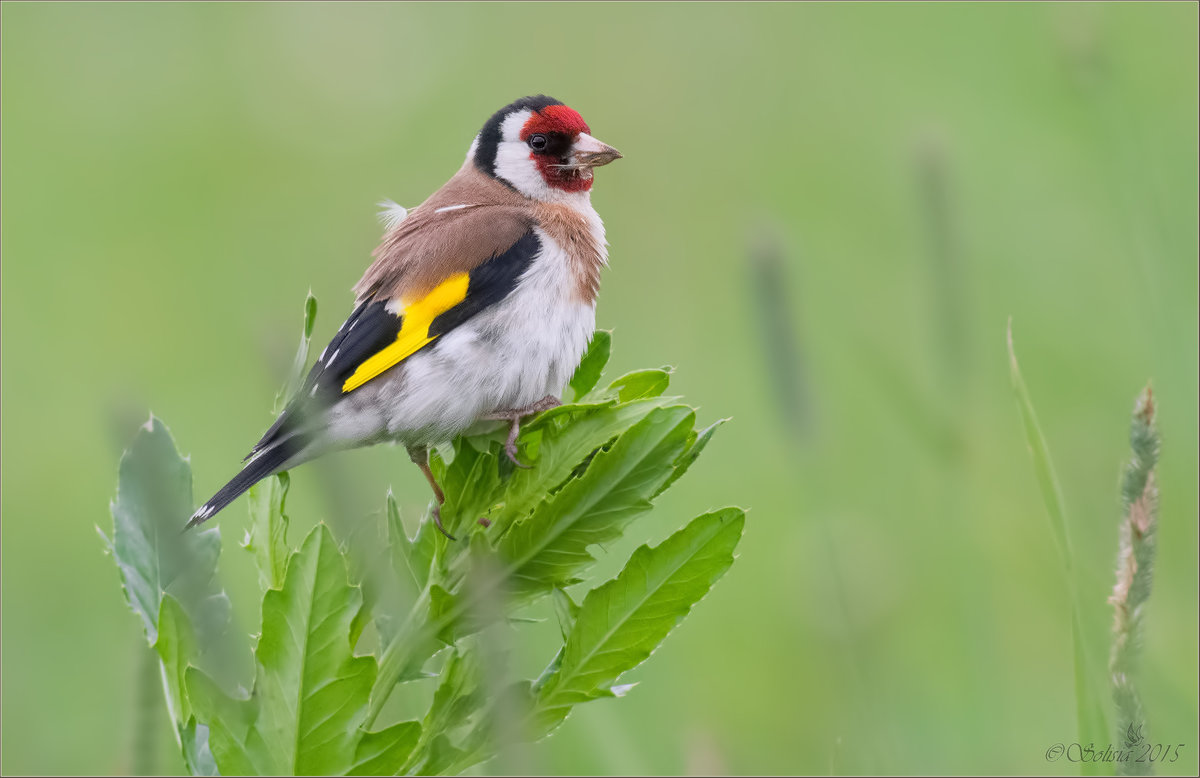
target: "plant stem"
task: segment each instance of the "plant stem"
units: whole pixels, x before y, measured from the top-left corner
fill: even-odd
[[[1010,317],[1007,330],[1007,342],[1010,365],[1010,376],[1035,472],[1062,564],[1071,608],[1071,618],[1078,734],[1080,743],[1098,743],[1108,730],[1104,712],[1093,684],[1092,663],[1084,634],[1082,617],[1083,605],[1075,575],[1074,558],[1067,527],[1065,501],[1054,468],[1047,443],[1039,425],[1032,401],[1021,374],[1015,353],[1012,334],[1012,322]],[[1099,774],[1100,768],[1096,763],[1084,761],[1079,764],[1082,774]]]
[[[139,640],[138,653],[138,663],[135,692],[136,696],[133,725],[133,738],[130,771],[133,775],[157,775],[157,750],[159,730],[158,720],[160,713],[158,691],[160,684],[160,662],[156,652]]]

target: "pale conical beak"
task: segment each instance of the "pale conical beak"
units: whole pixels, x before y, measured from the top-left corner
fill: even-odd
[[[585,133],[580,133],[572,146],[569,158],[571,166],[592,168],[608,164],[613,161],[622,157],[621,153],[616,149]]]

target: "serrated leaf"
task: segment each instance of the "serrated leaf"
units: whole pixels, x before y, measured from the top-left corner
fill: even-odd
[[[185,673],[191,663],[198,660],[200,652],[187,615],[176,599],[167,593],[163,596],[157,621],[158,635],[153,647],[160,660],[168,712],[172,719],[182,754],[190,773],[194,775],[216,775],[217,770],[208,742],[208,728],[196,722],[186,690]]]
[[[631,428],[656,409],[670,404],[672,400],[665,398],[653,398],[615,406],[607,404],[592,408],[570,418],[568,423],[561,425],[544,421],[545,416],[568,407],[562,406],[547,412],[536,419],[534,425],[542,427],[542,439],[534,468],[516,471],[506,486],[503,520],[507,523],[524,517],[551,491],[563,483],[595,451]]]
[[[670,374],[666,369],[646,369],[629,373],[615,380],[609,387],[608,393],[615,392],[620,402],[628,402],[638,399],[657,397],[663,394],[669,386]]]
[[[683,475],[697,459],[709,442],[718,427],[725,423],[729,419],[720,419],[696,435],[695,439],[681,455],[675,464],[672,474],[660,487],[655,497],[664,492],[671,486]]]
[[[559,426],[569,423],[573,418],[583,416],[603,408],[617,406],[617,400],[614,396],[592,401],[582,401],[563,404],[539,413],[531,419],[523,421],[521,428],[522,433],[539,428],[549,426],[551,422],[556,422]]]
[[[447,645],[453,642],[457,626],[457,617],[461,615],[460,610],[460,604],[458,598],[441,586],[434,584],[429,587],[429,623],[442,627],[433,636]]]
[[[594,333],[586,351],[569,383],[573,393],[573,399],[577,401],[593,389],[597,384],[610,357],[611,351],[611,332],[604,330],[598,330]]]
[[[168,592],[178,600],[199,633],[224,631],[231,610],[215,579],[217,560],[220,553],[220,536],[217,528],[181,533],[193,510],[191,468],[178,452],[167,428],[153,416],[138,432],[121,459],[117,498],[111,506],[114,523],[111,550],[120,570],[125,593],[132,608],[141,618],[150,644],[157,640],[157,621],[163,594]]]
[[[159,618],[168,595],[178,607],[170,606],[171,634],[161,641],[160,662],[165,658],[176,663],[176,667],[163,669],[175,676],[175,684],[163,687],[177,734],[187,727],[185,695],[178,688],[178,677],[187,663],[202,667],[227,689],[233,687],[240,668],[246,663],[248,645],[236,639],[231,627],[231,606],[215,575],[220,551],[220,536],[217,528],[180,533],[193,509],[190,466],[179,454],[165,424],[153,417],[138,432],[121,459],[117,498],[112,505],[114,525],[110,550],[119,568],[127,601],[141,620],[150,645],[160,649]],[[193,746],[180,735],[182,747]]]
[[[162,664],[164,683],[166,687],[168,711],[175,722],[186,722],[193,713],[185,693],[184,674],[191,658],[199,654],[188,618],[181,605],[171,595],[164,595],[160,607],[157,638],[153,647]]]
[[[478,652],[473,650],[452,650],[440,674],[440,679],[432,703],[423,723],[423,730],[430,733],[449,732],[466,721],[484,703],[484,694],[479,678]]]
[[[280,588],[283,583],[288,559],[292,551],[286,540],[289,519],[285,512],[285,504],[290,485],[290,477],[286,471],[266,478],[251,487],[248,492],[250,519],[249,537],[243,547],[255,554],[258,571],[259,585],[263,591]]]
[[[362,605],[352,623],[350,638],[352,648],[356,647],[365,627],[373,621],[379,627],[380,619],[400,612],[404,592],[403,583],[395,574],[393,567],[395,550],[388,541],[389,528],[385,517],[379,522],[373,514],[351,524],[341,539],[341,545],[347,564],[348,579],[352,586],[357,586],[362,592]]]
[[[255,690],[262,701],[256,728],[286,774],[330,773],[352,762],[357,732],[375,673],[374,659],[353,656],[348,636],[353,618],[361,604],[361,591],[348,585],[345,560],[325,525],[320,525],[312,531],[299,552],[290,561],[284,589],[269,591],[263,600],[263,626],[256,656],[260,669]]]
[[[153,416],[138,432],[121,460],[118,494],[112,508],[114,527],[109,548],[120,570],[126,596],[134,612],[140,616],[148,639],[159,658],[167,707],[188,771],[198,775],[217,774],[208,741],[208,728],[195,720],[183,680],[189,665],[203,666],[229,687],[237,670],[236,644],[230,631],[231,607],[215,576],[220,550],[220,534],[216,528],[180,534],[193,508],[190,465],[180,456],[165,425]]]
[[[373,657],[353,657],[349,637],[352,622],[361,604],[362,592],[348,584],[344,557],[324,524],[316,526],[289,561],[283,589],[267,591],[262,606],[262,630],[256,654],[258,669],[250,700],[238,700],[215,694],[205,677],[189,671],[188,688],[199,717],[210,725],[210,744],[223,774],[250,772],[261,774],[321,774],[341,772],[354,763],[368,696],[377,669]]]
[[[220,774],[208,742],[208,726],[198,723],[193,716],[179,731],[181,751],[185,765],[192,776],[216,776]]]
[[[552,498],[542,501],[530,518],[515,525],[499,544],[498,554],[507,566],[514,594],[526,594],[548,591],[556,585],[562,585],[583,566],[593,561],[587,547],[617,538],[629,520],[650,508],[649,499],[668,476],[691,431],[695,416],[689,407],[672,406],[654,410],[619,437],[610,449],[597,454],[583,475],[571,481]]]
[[[552,593],[552,599],[561,634],[564,642],[573,628],[580,608],[572,599],[568,593],[561,588],[556,587]]]
[[[441,517],[444,525],[452,535],[469,528],[478,517],[489,510],[498,499],[501,487],[499,466],[498,444],[480,452],[467,438],[457,438],[454,443],[454,458],[452,462],[437,469],[435,473],[446,497],[441,509]]]
[[[378,732],[365,733],[359,743],[356,752],[354,766],[345,774],[355,776],[388,775],[398,775],[418,742],[422,731],[420,723],[415,721],[408,721],[398,723]]]
[[[269,753],[262,747],[261,740],[257,738],[253,750],[248,745],[255,710],[249,699],[230,697],[207,674],[195,667],[188,667],[185,674],[187,693],[198,716],[208,726],[208,745],[221,773],[225,775],[268,775],[274,772]],[[255,763],[255,758],[261,759],[261,764]]]
[[[535,733],[555,727],[574,704],[614,694],[613,684],[624,673],[642,663],[733,563],[733,550],[740,539],[744,523],[744,513],[735,507],[700,516],[655,548],[640,546],[619,575],[585,596],[554,673],[539,687],[533,718]]]
[[[420,775],[438,775],[450,773],[451,767],[466,759],[467,753],[453,745],[449,738],[444,735],[437,735],[432,741],[428,749],[429,755],[419,771]]]
[[[433,535],[436,531],[431,522],[422,521],[412,539],[407,536],[393,495],[389,493],[387,499],[388,537],[392,552],[392,560],[397,576],[406,583],[406,587],[413,593],[421,591],[428,581],[436,547]]]

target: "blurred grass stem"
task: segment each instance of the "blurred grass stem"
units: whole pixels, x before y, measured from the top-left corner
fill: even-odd
[[[161,723],[160,690],[163,685],[160,662],[156,652],[139,640],[137,649],[138,663],[135,686],[136,699],[132,724],[133,738],[131,749],[130,772],[134,775],[155,775],[160,773],[158,766],[158,743]]]
[[[1080,743],[1101,743],[1107,730],[1104,713],[1094,689],[1090,662],[1082,628],[1082,605],[1076,579],[1073,553],[1067,528],[1064,501],[1045,438],[1038,422],[1031,399],[1022,377],[1015,353],[1012,334],[1012,322],[1010,317],[1007,330],[1007,343],[1010,366],[1010,375],[1039,487],[1059,553],[1070,602],[1078,731]],[[1088,775],[1099,774],[1101,769],[1096,763],[1083,761],[1081,765],[1081,772]]]
[[[1135,683],[1144,631],[1144,608],[1152,589],[1157,534],[1158,496],[1155,469],[1159,458],[1160,440],[1155,423],[1155,407],[1151,388],[1147,386],[1137,400],[1132,418],[1130,440],[1133,457],[1125,467],[1122,479],[1123,517],[1120,526],[1120,536],[1115,586],[1109,601],[1114,608],[1113,639],[1109,668],[1117,719],[1117,738],[1129,745],[1144,738],[1144,709]],[[1131,760],[1116,763],[1119,775],[1144,775],[1153,773],[1152,762]]]

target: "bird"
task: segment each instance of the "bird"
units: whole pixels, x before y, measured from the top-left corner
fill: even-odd
[[[622,157],[618,150],[596,139],[578,111],[551,97],[536,95],[516,100],[492,114],[470,144],[462,167],[442,186],[411,211],[387,200],[382,217],[386,229],[371,263],[355,287],[354,308],[306,375],[297,392],[248,454],[240,471],[194,512],[184,529],[206,522],[261,479],[334,451],[388,442],[403,445],[434,491],[433,520],[449,538],[439,513],[445,496],[429,466],[429,448],[449,441],[484,419],[506,422],[509,428],[503,451],[514,464],[523,468],[516,445],[522,419],[561,404],[559,398],[595,331],[595,309],[601,272],[609,263],[604,224],[590,201],[595,169]]]

